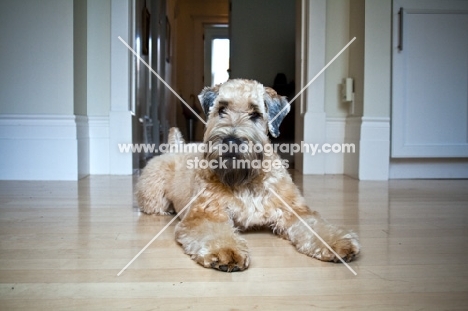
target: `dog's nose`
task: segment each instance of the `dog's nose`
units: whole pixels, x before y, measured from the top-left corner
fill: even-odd
[[[229,146],[230,145],[240,145],[244,142],[242,140],[234,136],[226,136],[222,141],[222,143]]]
[[[244,142],[242,140],[234,136],[226,136],[222,141],[222,145],[223,145],[221,150],[222,156],[228,158],[233,157],[237,157],[239,153],[239,149],[240,145]]]

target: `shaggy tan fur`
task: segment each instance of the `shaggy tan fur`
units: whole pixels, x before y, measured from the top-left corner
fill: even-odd
[[[141,210],[149,214],[166,214],[180,211],[201,189],[205,189],[181,216],[181,220],[176,227],[176,238],[188,255],[202,266],[228,272],[245,270],[250,265],[250,259],[246,241],[239,235],[237,231],[257,227],[269,227],[278,235],[291,241],[298,251],[307,255],[321,260],[338,262],[338,258],[323,245],[306,227],[270,190],[276,192],[319,235],[346,261],[352,260],[361,250],[356,234],[328,223],[316,212],[309,209],[286,169],[282,166],[277,169],[266,170],[257,168],[243,169],[233,168],[231,163],[235,159],[269,161],[281,161],[277,154],[248,152],[220,153],[218,147],[226,141],[234,141],[238,146],[252,142],[264,146],[270,143],[267,132],[277,137],[279,124],[288,110],[273,122],[271,120],[287,103],[285,99],[277,95],[272,89],[263,87],[259,82],[247,80],[230,80],[213,88],[205,88],[199,96],[208,119],[204,140],[205,144],[211,143],[214,149],[201,153],[169,153],[156,157],[150,161],[142,173],[137,186],[136,196]],[[228,169],[214,169],[188,168],[187,162],[197,160],[227,160]],[[173,144],[180,144],[184,142],[178,129],[172,128],[170,134],[169,141]]]

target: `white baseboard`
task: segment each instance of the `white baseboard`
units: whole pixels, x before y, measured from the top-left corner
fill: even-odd
[[[359,180],[388,180],[389,178],[390,141],[390,118],[362,117],[361,131],[360,136],[359,163]]]
[[[77,154],[78,168],[78,178],[82,178],[90,174],[89,149],[90,151],[89,130],[88,116],[83,116],[77,115],[75,117],[76,129],[77,137],[76,135],[77,143],[77,148],[78,156]]]
[[[90,174],[94,174],[101,175],[110,174],[109,157],[109,116],[89,116],[89,156]]]
[[[346,119],[345,136],[345,142],[349,144],[354,144],[356,153],[349,153],[344,155],[344,174],[362,180],[388,180],[389,176],[390,140],[390,118],[364,117],[349,117]]]
[[[360,145],[361,129],[362,117],[347,117],[345,123],[345,135],[344,139],[345,143],[350,144],[354,144],[355,148],[355,153],[348,153],[344,154],[344,174],[357,179],[359,178],[359,155]]]
[[[346,118],[327,118],[326,123],[326,137],[325,142],[331,144],[343,144],[345,141]],[[325,156],[325,174],[344,174],[344,165],[345,153],[330,153]]]
[[[11,180],[75,180],[79,179],[78,162],[78,145],[85,144],[86,122],[82,118],[78,118],[74,115],[0,115],[0,157],[0,179]],[[86,165],[84,161],[84,171]],[[76,139],[80,140],[79,144]]]
[[[388,156],[386,165],[381,163],[385,157],[388,151],[389,141],[389,118],[374,118],[348,117],[346,118],[327,118],[325,124],[325,131],[324,140],[320,141],[313,140],[314,143],[344,144],[352,144],[355,146],[354,153],[339,153],[317,154],[312,157],[324,157],[321,159],[312,159],[304,162],[309,164],[308,170],[303,171],[307,174],[345,174],[357,178],[378,180],[388,178]],[[372,157],[372,161],[365,159],[361,159],[360,152],[362,145],[368,148],[371,153],[363,153],[363,156]],[[324,167],[322,172],[316,165],[323,163]],[[371,165],[379,165],[385,168],[384,170],[376,168]],[[305,154],[303,158],[311,157],[311,155]],[[360,170],[360,161],[365,161],[361,165],[362,173]],[[380,163],[373,163],[379,158]],[[316,135],[315,140],[321,137]],[[368,175],[367,171],[374,172]],[[360,135],[362,130],[364,135]]]
[[[132,122],[133,116],[130,111],[111,111],[109,115],[109,174],[116,175],[133,175],[133,153],[121,153],[119,150],[118,145],[124,143],[132,143]]]
[[[46,115],[0,115],[0,160],[2,164],[0,168],[0,180],[76,180],[90,174],[124,174],[129,175],[133,173],[132,164],[132,154],[120,154],[117,145],[122,142],[131,142],[131,115],[127,112],[122,113],[114,113],[113,132],[118,133],[111,138],[111,126],[110,117],[104,116]],[[122,131],[122,127],[130,130]]]
[[[468,159],[456,158],[455,159],[451,158],[452,159],[392,159],[390,162],[390,178],[393,179],[464,179],[468,178]]]
[[[303,139],[304,143],[323,144],[326,138],[326,114],[321,112],[308,112],[304,114],[304,134]],[[302,174],[312,174],[321,175],[325,174],[325,153],[318,153],[312,156],[311,154],[304,153],[299,155],[302,159]]]

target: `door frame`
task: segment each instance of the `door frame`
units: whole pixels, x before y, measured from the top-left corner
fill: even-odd
[[[194,74],[192,88],[192,94],[197,95],[199,91],[203,89],[204,85],[203,79],[204,71],[204,41],[203,37],[204,33],[205,25],[225,24],[229,24],[229,15],[206,16],[200,15],[196,15],[192,17],[194,31],[193,44],[194,49],[193,50],[194,59],[193,66],[193,72],[199,74]]]
[[[229,39],[229,24],[206,24],[204,27],[204,71],[203,82],[205,86],[209,86],[212,84],[211,77],[212,69],[211,65],[212,55],[212,50],[209,44],[215,39]]]

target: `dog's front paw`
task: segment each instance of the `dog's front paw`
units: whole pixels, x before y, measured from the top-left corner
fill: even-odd
[[[249,255],[247,250],[242,250],[231,247],[223,247],[211,251],[207,254],[202,256],[199,255],[194,258],[197,262],[207,268],[211,268],[226,272],[233,272],[242,271],[248,268],[250,260]]]
[[[334,253],[329,250],[329,248],[324,245],[320,248],[316,249],[314,253],[313,252],[313,257],[323,261],[327,261],[340,262],[340,260],[335,254],[335,253],[346,262],[350,262],[359,254],[360,250],[360,244],[357,237],[356,233],[348,233],[343,236],[338,237],[334,240],[330,241],[329,246],[333,249]]]

